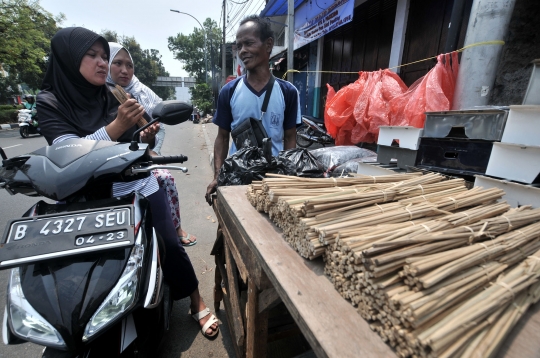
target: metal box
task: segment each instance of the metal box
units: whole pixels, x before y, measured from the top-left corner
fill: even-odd
[[[508,114],[508,110],[504,109],[481,109],[479,110],[463,110],[436,112],[426,112],[426,119],[424,129],[423,137],[440,138],[452,137],[495,141],[500,141],[503,134]]]
[[[438,172],[472,176],[470,175],[484,174],[488,165],[494,142],[489,141],[449,138],[422,138],[418,152],[416,166],[425,169]]]

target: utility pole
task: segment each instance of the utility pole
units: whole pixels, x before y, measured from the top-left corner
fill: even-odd
[[[502,43],[468,48],[463,51],[456,84],[452,109],[458,110],[463,109],[470,109],[476,106],[483,106],[488,104],[496,77],[496,72],[503,49]],[[465,42],[465,46],[486,41],[503,41],[506,35],[516,0],[473,0]]]
[[[287,70],[292,70],[294,66],[294,0],[288,0],[288,22],[287,20],[288,28],[288,39],[287,60]],[[291,84],[293,81],[293,73],[288,71],[287,75],[287,79]]]
[[[226,68],[226,15],[226,0],[223,0],[223,20],[222,51],[222,78],[221,85],[223,86],[225,83],[227,75],[225,74],[227,73]]]

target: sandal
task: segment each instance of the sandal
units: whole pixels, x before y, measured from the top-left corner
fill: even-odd
[[[187,236],[178,236],[178,238],[181,244],[185,247],[192,246],[196,244],[197,242],[197,240],[193,241],[190,241],[191,236],[192,235],[188,233]],[[182,240],[186,240],[190,242],[187,243],[183,243]]]
[[[219,324],[216,330],[211,333],[213,334],[206,334],[206,331],[215,323],[219,322],[215,315],[211,313],[208,307],[198,313],[192,315],[193,319],[198,322],[203,318],[211,314],[211,316],[203,326],[201,330],[202,333],[204,337],[210,338],[216,336],[219,331]]]

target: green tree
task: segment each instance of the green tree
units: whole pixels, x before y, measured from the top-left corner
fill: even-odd
[[[40,6],[39,0],[0,0],[0,65],[9,75],[3,74],[0,97],[4,98],[10,95],[5,91],[9,88],[12,93],[18,94],[18,87],[5,86],[7,82],[20,84],[24,82],[31,88],[36,89],[40,87],[47,64],[47,55],[50,49],[50,40],[59,29],[58,25],[64,20],[65,16],[61,14],[55,17]]]
[[[211,79],[212,73],[212,61],[215,69],[215,77],[219,76],[221,69],[221,63],[219,55],[222,38],[221,30],[218,26],[216,22],[207,17],[203,24],[205,31],[208,35],[207,43],[205,48],[205,34],[200,27],[195,27],[192,33],[187,35],[179,33],[175,37],[171,36],[168,38],[169,48],[174,54],[176,59],[182,62],[184,68],[191,76],[195,77],[197,83],[205,83],[205,52],[207,55],[207,60],[208,78]],[[178,15],[182,17],[188,15]]]
[[[169,76],[169,73],[165,69],[161,60],[161,56],[158,50],[152,49],[144,51],[134,37],[120,36],[114,31],[108,30],[104,30],[101,35],[109,42],[118,42],[128,50],[133,60],[136,77],[144,84],[150,88],[160,97],[165,100],[171,98],[174,94],[174,88],[168,87],[155,86],[156,81],[158,76]]]
[[[210,113],[213,108],[212,95],[212,90],[208,85],[204,83],[199,83],[195,87],[189,88],[190,93],[192,97],[192,102],[194,106],[204,113]]]

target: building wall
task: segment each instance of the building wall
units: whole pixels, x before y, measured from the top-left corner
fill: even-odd
[[[190,103],[191,101],[191,95],[189,92],[189,88],[185,87],[175,87],[175,90],[176,100],[182,101]]]
[[[490,104],[497,105],[506,105],[521,104],[525,94],[532,69],[530,62],[535,59],[540,59],[540,1],[536,0],[516,0],[516,1],[498,68],[494,87],[490,101]]]

